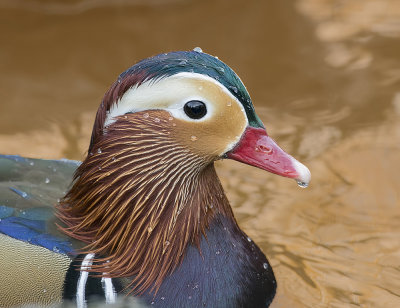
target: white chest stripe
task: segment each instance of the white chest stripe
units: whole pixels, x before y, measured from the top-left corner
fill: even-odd
[[[81,264],[80,273],[77,285],[76,299],[77,307],[80,308],[87,308],[87,303],[85,297],[85,293],[86,285],[89,272],[85,271],[90,269],[95,255],[92,253],[86,255]],[[102,277],[101,281],[102,287],[104,291],[105,299],[107,304],[112,304],[116,302],[116,294],[115,289],[112,283],[112,279],[110,278]]]
[[[108,278],[102,277],[101,282],[102,282],[102,286],[105,294],[106,303],[109,304],[115,303],[116,301],[116,294],[111,278]]]
[[[89,253],[91,254],[87,254],[82,262],[80,270],[80,275],[78,281],[77,291],[76,296],[77,307],[80,308],[86,308],[87,304],[85,298],[85,288],[88,276],[88,272],[86,270],[90,269],[91,266],[93,261],[94,255],[95,254]]]

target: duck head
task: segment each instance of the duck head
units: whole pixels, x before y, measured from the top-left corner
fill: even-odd
[[[121,74],[105,95],[97,113],[87,157],[77,170],[72,187],[58,207],[58,216],[64,224],[61,228],[65,233],[88,244],[86,250],[104,256],[91,270],[105,273],[112,277],[131,277],[134,291],[141,292],[159,286],[163,280],[182,261],[187,245],[198,245],[201,236],[206,234],[211,221],[218,215],[223,215],[234,221],[233,214],[214,169],[213,162],[227,157],[308,184],[311,175],[307,168],[282,150],[267,134],[263,124],[256,114],[247,90],[237,75],[225,64],[213,56],[197,51],[167,53],[143,60]]]

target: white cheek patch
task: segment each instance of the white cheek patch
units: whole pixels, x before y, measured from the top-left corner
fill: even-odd
[[[184,72],[161,79],[157,81],[146,81],[139,86],[135,86],[125,92],[118,102],[114,102],[106,116],[105,127],[115,122],[117,117],[125,114],[149,110],[165,110],[171,113],[172,116],[179,119],[192,122],[200,122],[209,120],[214,116],[218,108],[217,104],[218,98],[211,97],[203,87],[204,81],[212,83],[220,88],[220,90],[228,96],[231,101],[239,105],[245,115],[243,106],[224,86],[212,78],[201,74]],[[207,114],[200,119],[192,119],[186,115],[183,108],[186,103],[192,100],[198,100],[206,103]]]

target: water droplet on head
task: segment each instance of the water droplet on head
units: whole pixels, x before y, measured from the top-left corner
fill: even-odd
[[[196,141],[198,138],[195,136],[191,136],[191,141]]]
[[[101,148],[98,148],[97,153],[99,154],[103,153],[102,152]]]
[[[102,170],[101,165],[100,167],[99,165],[98,170]]]
[[[173,117],[169,117],[168,120],[171,121],[173,120]]]
[[[219,250],[218,250],[216,251],[216,255],[218,255],[222,252]]]
[[[220,67],[217,67],[217,70],[222,73],[226,72],[225,71],[224,68]]]
[[[250,237],[247,237],[247,241],[250,242],[252,241]]]
[[[32,162],[28,163],[32,166],[34,165],[34,162]]]
[[[230,90],[231,88],[235,94],[236,93],[237,95],[238,91],[237,87],[233,86],[230,86]]]
[[[299,187],[303,188],[307,188],[309,184],[306,182],[304,182],[297,180],[296,181]]]
[[[153,229],[152,227],[148,227],[148,231],[147,229],[148,233],[150,233],[154,230]]]
[[[268,264],[267,263],[263,263],[264,270],[265,269],[267,269],[268,268]]]
[[[120,83],[121,83],[121,77],[118,77],[118,78],[117,82]]]
[[[165,241],[164,245],[165,243],[165,247],[166,246],[170,245],[170,242],[169,241]]]
[[[196,47],[192,50],[196,52],[202,53],[203,51],[200,47]]]
[[[154,120],[157,124],[158,122],[159,124],[160,120],[159,118],[155,118]]]
[[[186,65],[188,63],[186,59],[184,59],[180,61],[179,64],[180,65]]]
[[[164,300],[165,300],[165,297],[162,297],[159,299]]]
[[[50,183],[50,179],[48,178],[46,178],[45,181],[46,184]]]
[[[149,114],[148,113],[144,113],[143,116],[144,118],[148,118],[149,116]]]

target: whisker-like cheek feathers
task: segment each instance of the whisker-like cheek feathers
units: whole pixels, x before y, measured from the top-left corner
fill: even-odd
[[[92,145],[92,151],[77,170],[74,184],[58,208],[58,216],[65,225],[61,229],[70,236],[88,243],[86,250],[105,257],[108,263],[101,263],[92,267],[92,271],[104,273],[111,277],[134,277],[131,284],[132,292],[139,293],[152,288],[155,292],[167,274],[171,272],[181,262],[187,245],[191,243],[199,243],[211,218],[217,213],[233,216],[211,162],[212,158],[187,145],[175,136],[180,123],[169,119],[170,115],[164,111],[149,111],[121,116],[109,127],[106,134],[97,138],[97,142]],[[206,204],[213,204],[213,209],[207,208]]]

